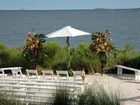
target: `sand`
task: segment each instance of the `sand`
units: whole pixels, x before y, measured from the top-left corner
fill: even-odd
[[[98,86],[100,85],[104,87],[107,91],[111,91],[116,93],[119,94],[121,102],[121,105],[140,105],[140,81],[136,81],[134,80],[134,76],[132,73],[131,75],[127,75],[119,76],[119,77],[116,75],[102,75],[104,76],[98,75],[87,75],[87,81],[92,83],[93,85],[94,87],[94,85]]]

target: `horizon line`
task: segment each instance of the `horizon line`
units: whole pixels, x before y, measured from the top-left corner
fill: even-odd
[[[22,10],[22,11],[26,10],[24,11],[29,10],[47,10],[52,11],[50,10],[54,11],[52,10],[56,11],[59,10],[57,11],[61,10],[59,11],[64,10],[125,10],[136,9],[140,9],[140,7],[136,7],[138,8],[100,8],[86,9],[23,9],[25,8],[17,9],[0,9],[1,10]]]

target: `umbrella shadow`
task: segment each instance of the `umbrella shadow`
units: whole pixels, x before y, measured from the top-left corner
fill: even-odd
[[[140,96],[135,96],[133,97],[121,98],[120,101],[131,101],[140,102]]]
[[[135,76],[131,74],[118,75],[120,76],[113,74],[115,75],[109,75],[115,78],[123,81],[123,82],[136,83],[140,83],[140,81],[136,80],[135,81]]]
[[[112,77],[120,80],[127,83],[138,84],[139,85],[140,84],[140,80],[135,80],[135,76],[131,74],[126,74],[119,76],[115,74],[111,75],[113,74],[109,75],[111,74],[108,75]]]

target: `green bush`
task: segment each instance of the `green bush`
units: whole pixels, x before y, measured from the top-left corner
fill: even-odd
[[[19,66],[24,68],[28,68],[30,65],[27,64],[29,63],[26,63],[24,58],[22,54],[22,50],[21,49],[13,48],[8,48],[1,44],[0,45],[0,67],[14,67]]]
[[[28,62],[27,61],[24,56],[23,57],[22,50],[21,49],[13,48],[9,48],[8,51],[9,53],[10,51],[9,55],[10,57],[8,58],[10,58],[8,62],[8,66],[11,67],[22,67],[23,69],[24,70],[27,68],[31,68],[32,64]],[[22,71],[24,72],[26,71]]]
[[[111,93],[107,93],[104,89],[105,88],[100,87],[98,88],[90,88],[86,90],[83,94],[79,95],[78,102],[77,100],[77,105],[120,105],[119,96],[116,94]]]
[[[123,50],[120,50],[120,53],[119,51],[116,59],[116,62],[119,64],[125,65],[126,66],[135,68],[140,69],[139,64],[140,66],[140,53],[136,52],[135,53],[134,46],[130,44],[127,44]]]
[[[138,69],[140,69],[140,65],[139,67],[140,63],[140,53],[136,54],[134,54],[134,57],[129,60],[125,61],[124,64],[126,66]]]
[[[57,90],[56,91],[52,105],[73,105],[74,101],[73,98],[74,98],[74,94],[72,97],[72,94],[70,93],[71,92],[66,89],[61,89],[61,88]]]
[[[113,44],[111,37],[110,39],[111,32],[107,30],[104,32],[97,32],[93,33],[92,38],[91,36],[92,42],[90,45],[90,49],[93,53],[94,55],[98,57],[98,59],[100,62],[100,68],[99,72],[102,74],[106,72],[107,68],[106,70],[108,61],[110,58],[114,58],[116,53],[116,49]]]
[[[0,67],[4,67],[8,66],[7,62],[9,61],[10,57],[9,52],[7,47],[6,47],[2,44],[0,44]]]
[[[89,44],[83,43],[82,43],[76,48],[72,48],[70,49],[71,59],[70,65],[73,70],[82,70],[84,69],[86,73],[102,72],[101,71],[101,66],[100,57],[93,54],[89,48]],[[38,64],[37,66],[44,68],[67,70],[68,60],[69,58],[67,49],[64,47],[55,42],[48,42],[47,44],[43,45],[43,52],[46,52],[40,56],[39,56],[38,60]],[[119,64],[135,68],[139,69],[140,61],[140,54],[139,52],[135,52],[134,48],[131,44],[127,44],[125,48],[121,49],[118,49],[116,53],[116,58],[114,57],[108,57],[105,67],[106,72],[107,71],[115,68],[115,65]],[[27,68],[32,68],[33,63],[27,60],[26,60],[22,53],[22,49],[20,48],[9,48],[5,46],[2,44],[0,44],[0,67],[10,67],[19,66],[23,67],[24,71]],[[107,55],[110,56],[112,55]]]
[[[32,63],[31,65],[32,67],[30,68],[35,69],[37,68],[35,67],[41,63],[43,62],[41,62],[43,57],[44,57],[44,50],[43,45],[45,42],[45,35],[41,34],[35,34],[31,32],[30,33],[29,31],[28,36],[26,40],[26,42],[22,50],[23,55],[25,58],[27,63]]]
[[[89,51],[90,53],[88,46],[88,44],[80,44],[77,49],[73,50],[71,63],[71,67],[75,70],[89,69],[88,68],[88,64],[86,64],[87,59],[91,57],[89,57]]]
[[[116,57],[116,63],[118,64],[122,64],[123,66],[125,62],[128,61],[134,57],[135,53],[134,48],[131,44],[127,44],[124,49],[120,50],[118,50]]]
[[[9,59],[10,57],[8,64],[10,66],[22,66],[23,61],[21,60],[22,58],[21,57],[22,53],[21,55],[21,50],[19,49],[13,48],[9,48],[8,51],[9,53],[10,51],[9,55]]]
[[[47,58],[44,63],[43,66],[43,67],[47,68],[56,69],[66,69],[67,67],[68,61],[67,63],[68,59],[68,53],[65,48],[59,45],[58,43],[54,42],[51,42],[47,43],[44,47],[45,53],[47,54]]]
[[[101,68],[101,64],[99,58],[93,54],[89,48],[89,45],[84,43],[82,43],[78,46],[77,50],[76,48],[74,53],[73,53],[71,65],[74,70],[80,70],[84,69],[86,73],[88,73],[99,72]]]

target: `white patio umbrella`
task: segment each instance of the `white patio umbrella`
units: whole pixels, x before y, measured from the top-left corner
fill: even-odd
[[[90,35],[90,33],[79,30],[75,28],[73,28],[70,26],[65,26],[67,27],[63,27],[63,28],[51,33],[47,35],[45,35],[49,38],[62,37],[66,37],[67,39],[66,38],[67,46],[69,46],[69,37],[81,36],[86,35]]]
[[[86,32],[73,28],[70,26],[65,26],[67,27],[63,27],[63,28],[51,33],[47,35],[45,35],[49,38],[62,37],[66,37],[66,40],[68,49],[69,57],[68,64],[67,68],[70,69],[70,65],[71,59],[69,45],[69,37],[81,36],[88,35],[92,35],[90,33]]]

